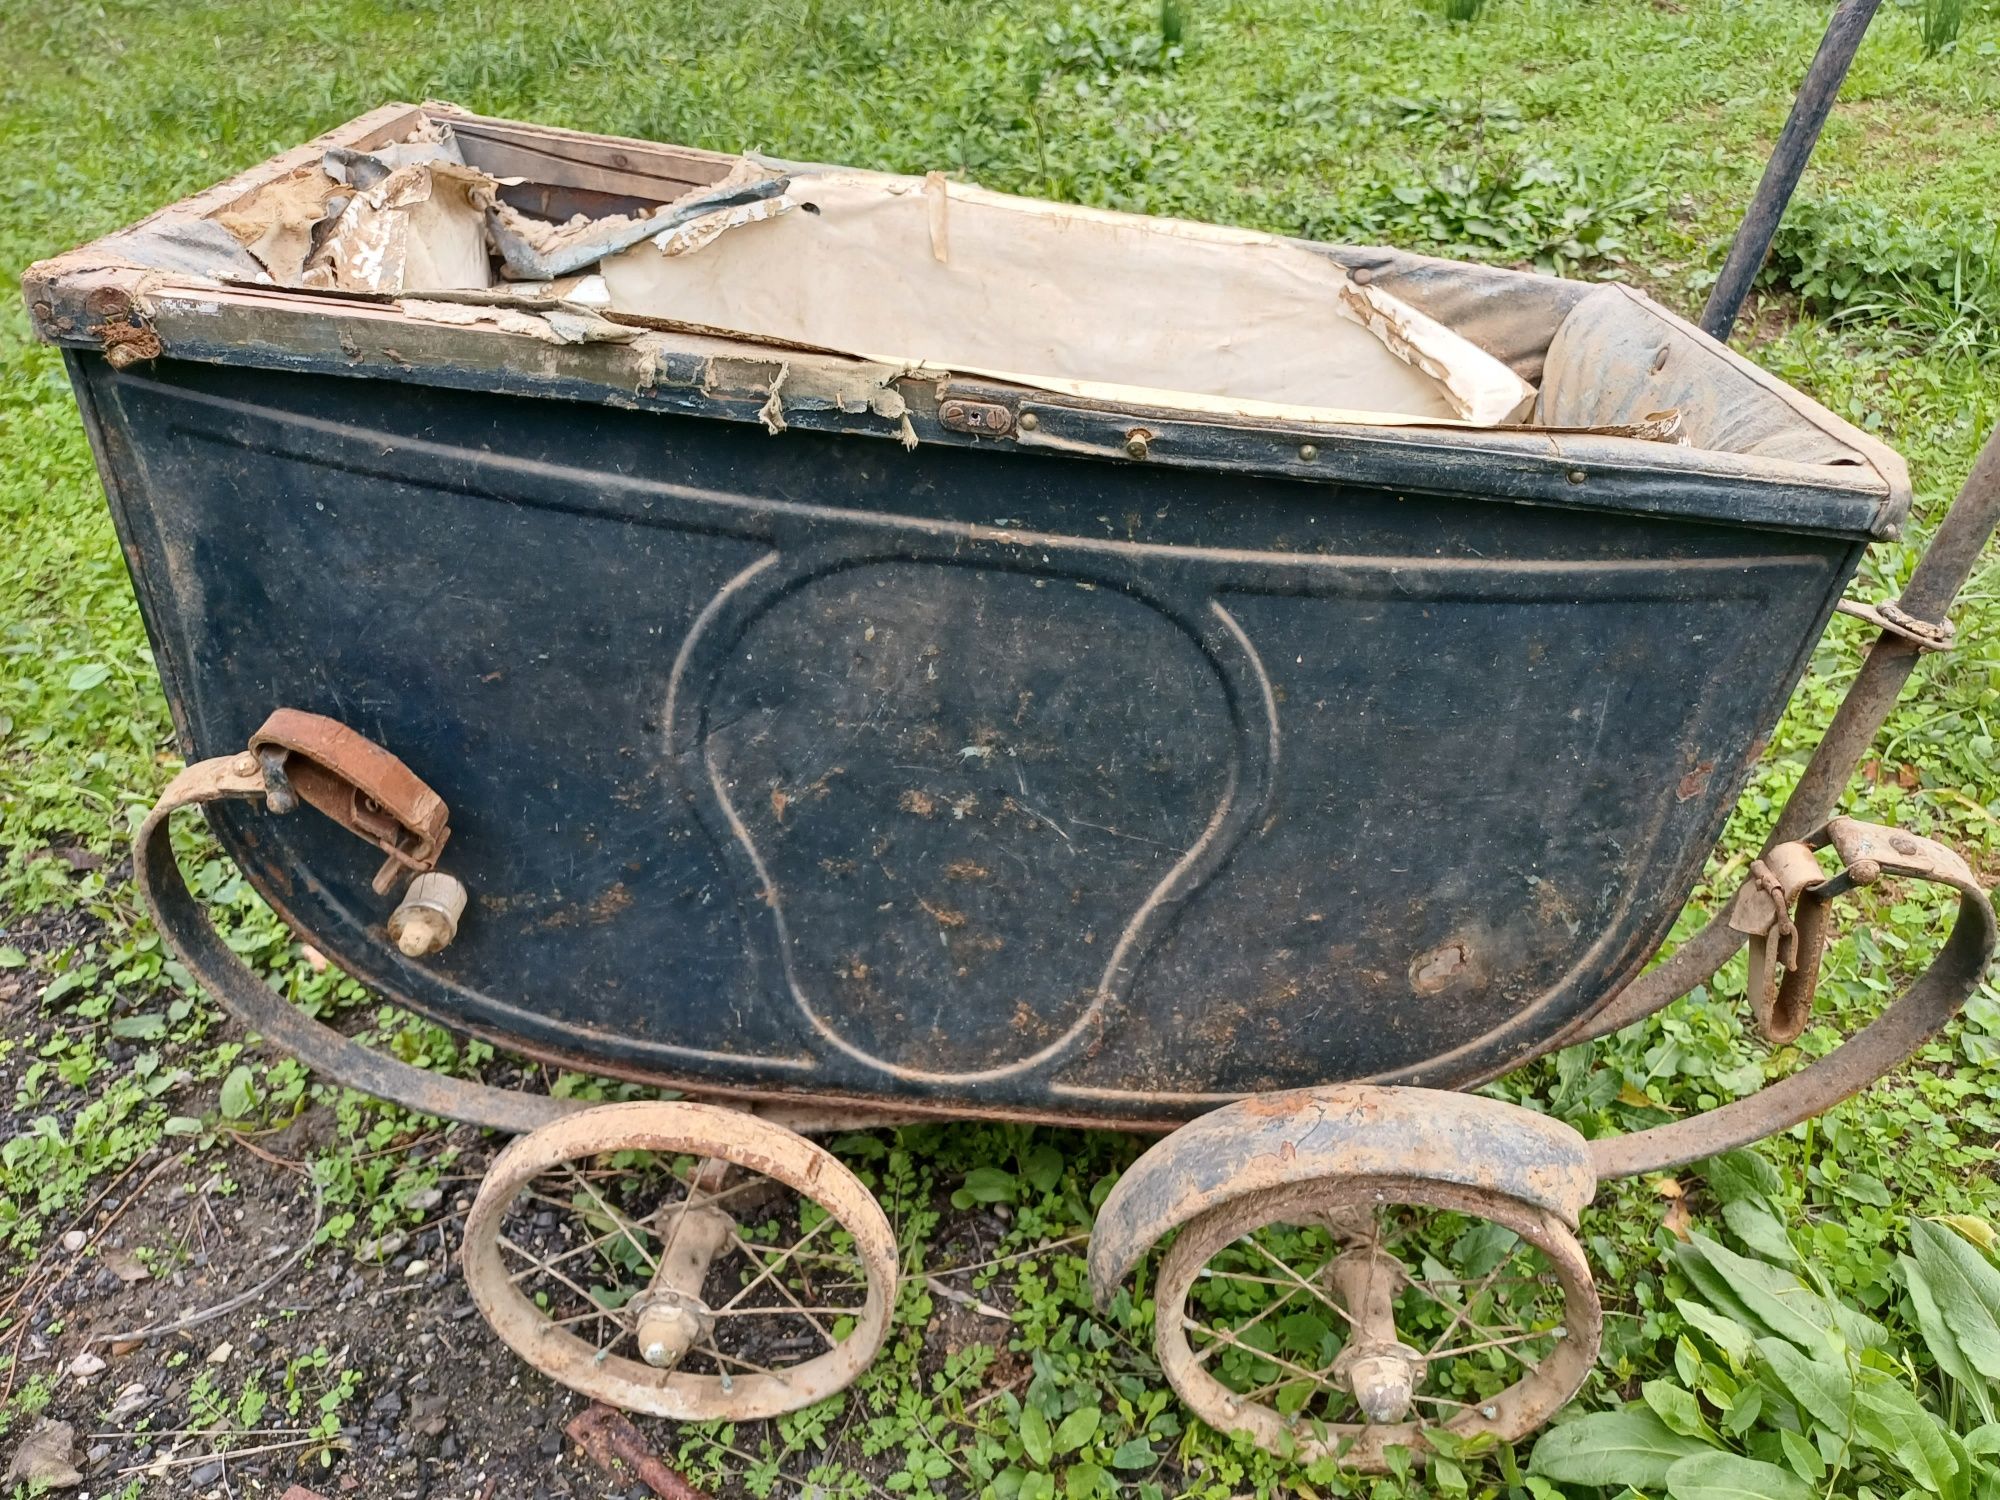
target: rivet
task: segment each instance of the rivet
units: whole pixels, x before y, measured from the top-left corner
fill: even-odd
[[[1579,469],[1572,469],[1567,472],[1566,477],[1568,482],[1572,485],[1581,485],[1585,483],[1587,478],[1586,471]]]
[[[256,772],[258,768],[258,763],[253,755],[246,753],[236,759],[233,769],[237,774],[248,775]]]
[[[1298,456],[1301,461],[1309,463],[1316,461],[1319,455],[1317,446],[1309,443],[1300,446],[1298,450]]]
[[[1149,456],[1150,434],[1146,429],[1134,429],[1127,434],[1125,449],[1127,456],[1135,460],[1144,460]]]
[[[1017,425],[1020,431],[1033,431],[1039,428],[1039,419],[1036,414],[1029,412],[1020,415]]]

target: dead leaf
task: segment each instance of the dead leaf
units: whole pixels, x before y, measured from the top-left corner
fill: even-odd
[[[1690,1238],[1693,1216],[1684,1197],[1678,1197],[1671,1201],[1663,1218],[1663,1225],[1680,1240],[1686,1243]]]
[[[135,1252],[123,1249],[112,1249],[102,1253],[101,1258],[103,1264],[123,1283],[129,1285],[150,1279],[151,1273]]]

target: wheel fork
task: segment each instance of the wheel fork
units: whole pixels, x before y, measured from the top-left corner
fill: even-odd
[[[657,1269],[646,1290],[633,1300],[636,1336],[641,1356],[649,1366],[672,1370],[712,1332],[716,1318],[701,1294],[713,1262],[737,1232],[737,1224],[727,1212],[710,1204],[692,1208],[684,1204],[661,1208],[659,1217],[672,1219],[660,1226],[662,1251]],[[690,1196],[706,1188],[713,1194],[725,1187],[732,1164],[710,1158],[700,1163],[689,1181]]]
[[[1350,1324],[1347,1343],[1329,1371],[1337,1384],[1350,1393],[1371,1422],[1381,1424],[1400,1422],[1408,1415],[1427,1363],[1420,1352],[1399,1339],[1394,1318],[1395,1302],[1408,1276],[1401,1263],[1380,1246],[1370,1212],[1344,1209],[1327,1215],[1327,1225],[1344,1247],[1323,1271],[1329,1291]]]

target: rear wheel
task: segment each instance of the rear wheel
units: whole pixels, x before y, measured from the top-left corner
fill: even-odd
[[[1156,1349],[1165,1373],[1184,1402],[1208,1424],[1305,1459],[1329,1456],[1354,1469],[1381,1470],[1392,1446],[1421,1458],[1434,1431],[1463,1440],[1485,1433],[1509,1442],[1541,1425],[1575,1394],[1590,1369],[1601,1335],[1601,1309],[1581,1247],[1547,1210],[1483,1188],[1413,1178],[1330,1177],[1249,1193],[1212,1208],[1184,1225],[1162,1259],[1155,1293]]]

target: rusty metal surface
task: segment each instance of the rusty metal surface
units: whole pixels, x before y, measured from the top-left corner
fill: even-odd
[[[1435,1165],[1412,1158],[1410,1175],[1335,1175],[1291,1182],[1224,1199],[1187,1222],[1163,1259],[1154,1291],[1155,1349],[1164,1373],[1185,1405],[1222,1433],[1243,1433],[1260,1446],[1307,1462],[1330,1457],[1346,1468],[1377,1473],[1388,1470],[1387,1448],[1402,1447],[1420,1464],[1431,1450],[1425,1433],[1439,1428],[1461,1441],[1486,1434],[1510,1442],[1542,1425],[1568,1402],[1587,1377],[1601,1341],[1602,1311],[1587,1262],[1564,1217],[1511,1193],[1434,1176]],[[1386,1202],[1420,1206],[1494,1223],[1512,1231],[1545,1255],[1564,1296],[1564,1337],[1517,1382],[1474,1406],[1467,1406],[1444,1420],[1295,1425],[1271,1405],[1239,1397],[1219,1381],[1185,1337],[1188,1290],[1212,1256],[1239,1237],[1266,1223],[1307,1223]]]
[[[1993,906],[1964,858],[1940,843],[1899,830],[1840,817],[1802,842],[1812,848],[1833,848],[1845,868],[1805,891],[1820,907],[1850,887],[1894,876],[1945,885],[1959,893],[1959,909],[1948,938],[1921,976],[1868,1026],[1813,1064],[1753,1094],[1706,1113],[1628,1135],[1600,1138],[1589,1143],[1590,1162],[1598,1178],[1634,1175],[1698,1160],[1767,1136],[1820,1113],[1891,1071],[1948,1022],[1979,985],[2000,942]],[[1807,942],[1806,921],[1801,921],[1800,943]]]
[[[1597,1185],[1585,1141],[1570,1126],[1501,1101],[1434,1090],[1345,1085],[1257,1096],[1211,1111],[1153,1145],[1119,1180],[1099,1210],[1089,1247],[1090,1282],[1095,1300],[1105,1306],[1140,1259],[1172,1228],[1264,1190],[1332,1179],[1415,1179],[1501,1195],[1573,1226]]]
[[[757,1420],[797,1410],[841,1390],[868,1366],[889,1330],[898,1274],[894,1231],[873,1196],[837,1158],[791,1131],[734,1110],[684,1102],[641,1102],[600,1106],[576,1113],[515,1140],[491,1165],[468,1215],[462,1256],[467,1287],[489,1324],[519,1356],[569,1388],[626,1410],[683,1420]],[[823,1354],[776,1372],[712,1375],[681,1369],[658,1369],[634,1359],[607,1354],[554,1321],[522,1292],[501,1256],[499,1234],[503,1215],[516,1197],[546,1171],[622,1150],[722,1160],[772,1179],[822,1207],[850,1235],[867,1279],[864,1309],[847,1338]]]
[[[619,1483],[635,1481],[650,1490],[660,1500],[707,1500],[706,1496],[655,1455],[632,1422],[619,1411],[595,1402],[571,1420],[563,1431],[605,1473]]]
[[[1955,626],[1948,618],[1933,622],[1920,619],[1906,611],[1897,600],[1887,600],[1875,605],[1843,599],[1837,607],[1839,613],[1862,620],[1911,643],[1921,652],[1941,652],[1951,650],[1955,643]]]
[[[1751,865],[1749,878],[1730,907],[1729,927],[1750,939],[1749,999],[1756,1024],[1767,1041],[1783,1046],[1804,1032],[1816,989],[1826,928],[1826,903],[1807,892],[1823,882],[1824,874],[1808,844],[1796,842],[1776,846]],[[1792,919],[1795,903],[1799,919]]]

